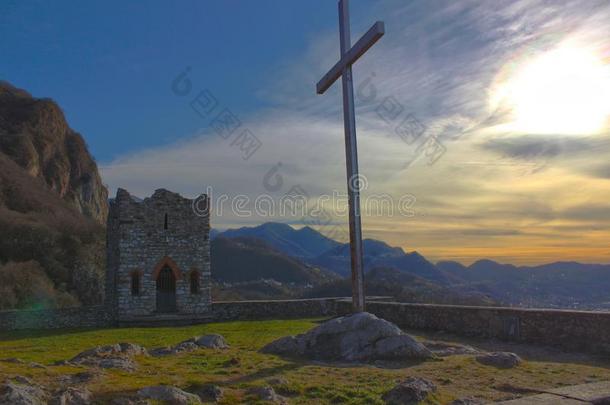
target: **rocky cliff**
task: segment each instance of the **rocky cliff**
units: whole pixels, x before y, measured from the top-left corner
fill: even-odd
[[[107,192],[101,181],[96,165],[80,135],[69,128],[60,108],[51,100],[33,98],[26,92],[0,81],[0,280],[0,310],[14,308],[65,307],[100,303],[103,295],[105,224],[107,213]]]
[[[107,201],[108,193],[102,182],[95,161],[89,153],[83,138],[69,127],[60,107],[52,100],[34,98],[24,90],[18,89],[6,82],[0,82],[0,151],[24,169],[32,176],[42,179],[48,187],[86,216],[100,223],[105,224],[108,210]]]

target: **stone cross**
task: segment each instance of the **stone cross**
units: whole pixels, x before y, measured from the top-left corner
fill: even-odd
[[[340,55],[340,59],[317,84],[317,93],[322,94],[340,77],[342,77],[343,106],[348,192],[351,266],[352,276],[352,300],[354,312],[361,312],[365,310],[365,304],[362,237],[360,213],[360,180],[358,172],[358,165],[355,118],[352,71],[352,64],[383,36],[385,31],[383,22],[377,21],[352,47],[350,37],[349,6],[349,0],[339,0]]]

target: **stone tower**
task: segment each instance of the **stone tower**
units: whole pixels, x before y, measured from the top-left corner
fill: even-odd
[[[142,318],[148,319],[165,314],[174,314],[193,316],[207,313],[211,307],[211,293],[209,223],[209,210],[201,209],[208,203],[205,195],[197,199],[197,215],[193,207],[193,201],[163,189],[156,190],[152,196],[142,200],[133,197],[125,189],[118,189],[115,199],[111,200],[107,230],[107,251],[106,302],[114,318],[118,321]]]

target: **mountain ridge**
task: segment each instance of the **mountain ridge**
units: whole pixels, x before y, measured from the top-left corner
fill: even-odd
[[[242,237],[255,237],[264,240],[269,243],[278,250],[295,257],[314,257],[331,248],[338,245],[339,243],[325,236],[311,228],[307,227],[296,229],[287,224],[275,222],[268,222],[254,227],[243,227],[235,229],[230,229],[223,232],[219,232],[215,237],[225,237],[229,238]]]

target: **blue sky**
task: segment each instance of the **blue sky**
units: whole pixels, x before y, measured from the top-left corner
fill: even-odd
[[[362,200],[385,194],[397,205],[403,197],[414,198],[413,215],[364,215],[364,236],[380,239],[435,259],[456,259],[467,263],[482,257],[516,263],[538,263],[562,260],[610,263],[610,204],[606,201],[610,191],[610,4],[605,0],[523,0],[482,2],[478,0],[352,0],[352,40],[362,35],[376,19],[386,22],[386,34],[354,67],[360,170],[367,180]],[[162,187],[193,197],[211,188],[215,195],[247,195],[252,201],[266,192],[276,199],[298,186],[315,202],[322,196],[345,191],[345,166],[340,91],[336,85],[321,97],[315,94],[315,83],[338,59],[337,2],[329,0],[286,1],[256,0],[165,2],[8,1],[0,4],[0,77],[40,97],[53,97],[64,110],[71,126],[84,135],[112,194],[121,186],[141,198]],[[190,107],[193,97],[205,88],[219,101],[218,111],[228,107],[243,125],[226,140]],[[229,209],[211,219],[218,229],[278,220],[303,226],[303,219],[256,215],[240,216]],[[263,146],[246,159],[235,139],[244,128],[256,136]],[[182,97],[171,92],[172,82],[188,66],[192,92]],[[323,233],[348,226],[341,209],[330,207],[331,223],[318,226]],[[269,191],[264,180],[279,162],[283,187]],[[438,157],[429,147],[431,143],[442,145]],[[423,128],[422,136],[414,140],[414,128]]]
[[[162,1],[141,2],[9,1],[0,4],[0,76],[38,96],[51,96],[62,106],[72,127],[84,134],[97,160],[107,161],[123,153],[164,143],[194,131],[200,124],[169,91],[171,80],[187,66],[193,67],[193,80],[203,84],[241,115],[248,115],[270,102],[257,94],[262,84],[273,80],[273,72],[277,67],[301,54],[314,34],[328,30],[336,30],[337,19],[335,7],[326,0],[294,1],[187,1],[171,6]],[[367,5],[357,0],[352,7],[355,17]]]

